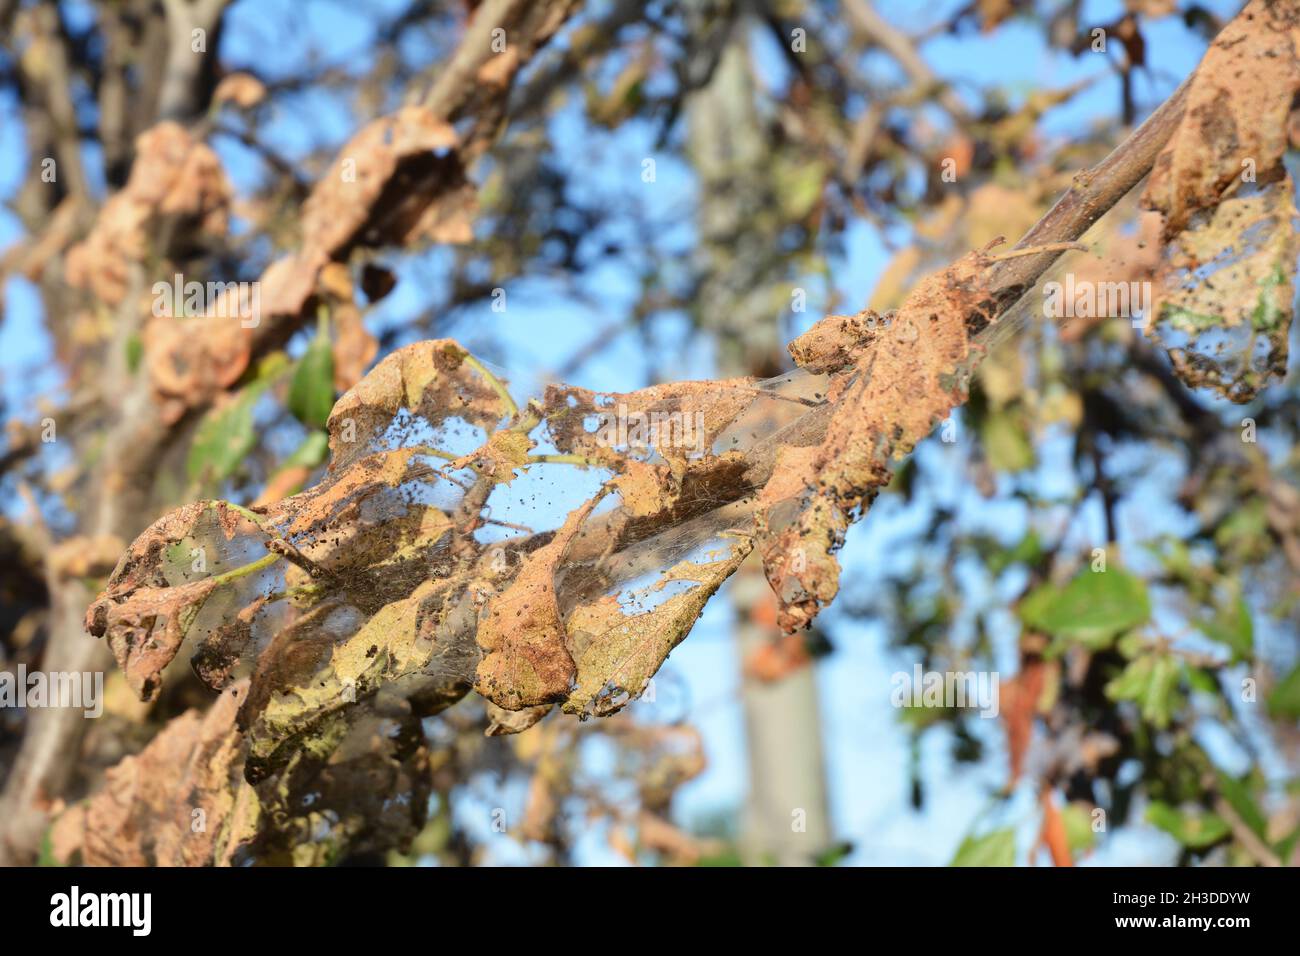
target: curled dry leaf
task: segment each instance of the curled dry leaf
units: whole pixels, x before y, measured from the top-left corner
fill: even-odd
[[[416,719],[399,702],[331,728],[330,746],[302,754],[276,779],[255,788],[243,778],[245,741],[235,718],[245,686],[239,683],[222,694],[204,715],[192,710],[171,721],[140,754],[126,758],[108,772],[99,791],[61,816],[54,827],[56,856],[61,862],[118,866],[245,865],[252,862],[276,865],[321,865],[331,862],[345,847],[358,852],[407,845],[418,831],[429,794],[428,761]]]
[[[1001,697],[1001,716],[1006,725],[1009,760],[1009,789],[1018,782],[1024,769],[1026,756],[1032,739],[1034,722],[1047,677],[1048,667],[1040,658],[1024,658],[1020,673],[1004,682]]]
[[[1251,400],[1267,380],[1284,375],[1292,307],[1291,275],[1300,246],[1295,227],[1294,189],[1282,161],[1288,142],[1288,122],[1300,84],[1300,8],[1296,4],[1254,0],[1219,33],[1189,83],[1185,107],[1177,129],[1157,159],[1143,195],[1143,204],[1163,215],[1164,255],[1155,275],[1154,336],[1169,350],[1177,373],[1188,385],[1212,387],[1237,403]]]
[[[356,244],[376,246],[392,243],[406,244],[420,237],[440,242],[465,242],[471,238],[470,223],[475,207],[473,186],[468,183],[457,149],[460,141],[454,129],[433,112],[420,106],[406,106],[363,127],[346,145],[304,205],[303,226],[304,246],[320,249],[333,258]]]
[[[346,392],[360,381],[379,351],[379,341],[366,329],[360,310],[349,301],[331,312],[334,327],[333,349],[334,385],[336,392]]]
[[[810,330],[789,343],[788,349],[796,365],[814,374],[838,372],[854,364],[861,351],[883,333],[890,319],[868,309],[853,316],[828,316],[814,325]]]
[[[1282,173],[1281,161],[1287,146],[1287,122],[1296,92],[1300,90],[1300,10],[1295,3],[1254,0],[1219,32],[1190,81],[1181,122],[1157,159],[1145,189],[1144,204],[1165,214],[1165,239],[1170,239],[1188,226],[1194,213],[1215,207],[1229,188],[1251,172],[1253,181],[1268,182]]]
[[[551,385],[546,390],[544,409],[549,437],[561,451],[615,466],[626,458],[643,459],[657,453],[680,475],[689,459],[704,457],[713,451],[715,444],[762,395],[755,379],[739,378],[730,380],[667,383],[628,393],[600,393],[565,385]]]
[[[304,204],[302,249],[273,261],[254,285],[256,297],[240,283],[225,283],[230,289],[191,322],[178,322],[174,316],[154,316],[144,337],[150,379],[168,424],[179,420],[188,409],[206,407],[216,394],[234,384],[247,369],[255,343],[287,338],[286,321],[302,318],[315,296],[339,298],[334,273],[355,245],[408,244],[422,238],[433,242],[464,242],[472,238],[471,221],[476,209],[475,192],[457,151],[459,140],[453,128],[422,107],[408,106],[366,125],[344,148]],[[357,379],[378,348],[355,316],[342,314],[340,344],[345,360],[337,365],[345,378]],[[148,219],[133,205],[122,205],[121,219],[129,212],[136,259],[143,254],[143,223]],[[169,195],[160,203],[164,213],[181,207],[180,200]],[[113,200],[127,203],[132,195],[129,187]],[[199,178],[192,172],[180,185]],[[345,308],[352,308],[350,288]]]
[[[563,708],[567,714],[609,716],[642,694],[673,648],[687,636],[710,598],[746,557],[753,546],[747,538],[738,540],[725,556],[706,562],[682,561],[663,572],[653,584],[631,594],[625,603],[611,594],[574,609],[567,620],[567,645],[576,664],[576,686],[569,692]],[[690,585],[684,589],[673,587],[682,584]]]
[[[1190,386],[1210,386],[1236,402],[1251,401],[1264,385],[1285,375],[1293,300],[1292,267],[1300,251],[1300,235],[1294,227],[1293,187],[1289,175],[1262,187],[1246,187],[1221,202],[1167,244],[1158,270],[1152,311],[1158,317],[1151,334],[1168,349],[1178,376]]]
[[[250,748],[245,771],[249,780],[258,783],[291,762],[299,751],[326,757],[338,740],[368,709],[361,705],[386,689],[393,701],[376,700],[371,706],[384,706],[406,697],[423,717],[459,700],[469,690],[467,642],[454,626],[445,626],[447,618],[473,618],[448,604],[449,581],[431,580],[419,585],[409,597],[385,605],[367,619],[354,604],[342,599],[329,599],[306,613],[279,634],[259,660],[247,701],[240,712],[240,725],[247,733]]]
[[[229,864],[238,846],[253,835],[257,820],[257,803],[241,774],[241,741],[234,722],[240,686],[222,694],[204,715],[192,709],[169,722],[140,754],[126,758],[106,773],[103,787],[70,817],[73,826],[62,833],[65,859],[79,848],[82,864],[94,866],[181,866]],[[195,814],[201,814],[203,827],[194,828]],[[79,823],[81,833],[67,832]]]
[[[488,724],[484,734],[490,737],[517,734],[529,729],[542,720],[552,709],[552,705],[545,704],[514,711],[504,709],[488,701],[486,709]]]
[[[164,424],[173,424],[181,419],[187,410],[211,405],[220,394],[238,382],[248,368],[252,346],[247,324],[253,321],[256,306],[247,288],[238,282],[222,283],[218,298],[202,313],[195,315],[174,315],[167,311],[151,315],[144,327],[145,366]]]
[[[279,319],[302,315],[310,299],[316,291],[318,278],[330,261],[323,249],[307,243],[301,250],[278,258],[265,269],[259,279],[261,318],[267,327],[274,327]]]
[[[477,668],[475,690],[487,699],[509,711],[562,701],[568,697],[577,671],[567,645],[556,591],[556,574],[575,535],[600,499],[598,495],[571,513],[549,543],[526,556],[515,580],[504,592],[488,604],[477,630],[477,640],[485,655]]]
[[[212,236],[225,235],[232,190],[214,150],[197,140],[181,125],[167,120],[140,134],[135,141],[135,161],[126,185],[106,202],[88,236],[68,250],[65,277],[72,287],[88,290],[108,306],[120,304],[128,294],[131,266],[144,262],[150,251],[150,240],[161,217],[176,217],[184,227]]]
[[[1074,865],[1069,843],[1068,834],[1062,814],[1057,806],[1053,791],[1050,787],[1044,787],[1040,794],[1040,804],[1042,811],[1042,819],[1039,837],[1039,844],[1047,848],[1054,865],[1058,867],[1070,867]]]
[[[306,567],[309,573],[333,579],[398,561],[413,547],[436,543],[451,524],[442,509],[425,502],[408,500],[410,489],[435,475],[418,448],[404,448],[366,455],[328,481],[277,503],[266,510],[266,524],[279,533],[268,546],[280,550],[293,563]],[[381,583],[375,581],[379,594],[384,593]]]
[[[839,565],[832,554],[842,545],[849,524],[868,506],[890,477],[890,462],[905,455],[965,398],[970,354],[969,330],[994,319],[984,277],[987,260],[975,252],[922,281],[903,303],[888,330],[865,345],[851,370],[833,381],[828,398],[835,408],[816,451],[786,449],[778,454],[776,468],[768,484],[777,490],[764,494],[759,519],[759,543],[767,576],[781,604],[779,623],[787,631],[806,626],[838,590]],[[833,329],[810,340],[834,344],[810,355],[814,363],[825,363],[827,351],[838,356],[842,339]],[[843,317],[833,316],[823,321],[842,328]]]
[[[470,354],[451,339],[418,342],[391,353],[336,403],[329,419],[331,470],[336,470],[374,448],[402,411],[436,428],[456,419],[483,430],[492,429],[505,415],[506,407],[501,397],[482,376],[465,361]]]
[[[213,578],[178,586],[158,588],[143,587],[136,590],[124,602],[108,604],[102,619],[96,618],[90,629],[99,636],[106,632],[113,634],[109,645],[130,686],[144,700],[154,700],[159,692],[161,673],[176,655],[188,631],[215,587]]]
[[[103,594],[87,609],[86,626],[92,635],[106,638],[130,686],[144,700],[154,700],[159,692],[161,673],[177,654],[187,633],[199,618],[210,596],[221,582],[220,574],[208,574],[209,561],[214,569],[220,569],[225,549],[216,547],[209,556],[202,541],[230,545],[244,519],[220,502],[197,502],[161,518],[136,539],[116,567]]]
[[[229,102],[242,109],[248,109],[258,104],[265,98],[266,89],[263,83],[250,73],[240,71],[228,74],[219,81],[212,97],[214,105]]]

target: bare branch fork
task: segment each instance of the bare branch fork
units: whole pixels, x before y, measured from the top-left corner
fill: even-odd
[[[1077,174],[1071,187],[1024,236],[1012,251],[1043,247],[1044,252],[1014,258],[1004,257],[994,265],[991,286],[1000,312],[1005,310],[1034,285],[1069,245],[1077,240],[1151,171],[1157,157],[1177,127],[1182,115],[1190,80],[1189,76],[1176,91],[1098,165]]]

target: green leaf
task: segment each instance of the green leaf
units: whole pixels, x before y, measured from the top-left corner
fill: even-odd
[[[1173,538],[1163,541],[1164,547],[1159,549],[1152,548],[1160,559],[1163,567],[1171,577],[1181,581],[1189,581],[1195,577],[1195,569],[1190,551],[1185,542]]]
[[[1072,854],[1091,849],[1096,845],[1096,834],[1092,826],[1092,815],[1087,807],[1078,803],[1071,803],[1062,808],[1061,815],[1066,834],[1068,846]]]
[[[981,431],[981,439],[990,465],[996,470],[1006,472],[1018,472],[1032,467],[1035,461],[1033,447],[1021,426],[1010,412],[1000,411],[991,414],[983,420]]]
[[[1273,690],[1270,694],[1267,703],[1267,707],[1270,717],[1276,718],[1281,717],[1300,718],[1300,665],[1297,665]]]
[[[1233,651],[1233,661],[1249,661],[1253,654],[1253,624],[1249,609],[1240,593],[1236,593],[1233,599],[1220,606],[1212,619],[1198,622],[1197,627],[1210,638],[1229,647]]]
[[[1142,719],[1162,729],[1169,725],[1173,712],[1181,702],[1177,688],[1182,669],[1180,663],[1172,655],[1161,653],[1144,653],[1134,658],[1120,675],[1106,685],[1105,692],[1113,701],[1130,700],[1139,704]]]
[[[1156,658],[1147,690],[1141,702],[1141,714],[1144,719],[1162,729],[1168,726],[1171,720],[1173,711],[1181,702],[1177,690],[1181,669],[1180,663],[1171,654],[1160,654]]]
[[[254,426],[253,413],[257,401],[287,368],[283,353],[276,352],[264,359],[233,400],[211,410],[200,423],[191,442],[186,465],[190,482],[220,482],[231,476],[256,445],[257,437]]]
[[[1240,563],[1255,557],[1262,557],[1270,553],[1273,549],[1268,530],[1268,519],[1265,502],[1261,495],[1251,498],[1232,510],[1214,531],[1214,543],[1224,553],[1223,558],[1232,563]]]
[[[820,867],[832,867],[837,866],[853,852],[853,843],[843,842],[826,849],[815,857],[814,865]]]
[[[317,333],[296,366],[290,385],[287,407],[304,424],[313,428],[324,428],[334,404],[334,362],[327,321],[323,315]]]
[[[1082,571],[1062,589],[1049,583],[1042,585],[1024,599],[1018,609],[1022,621],[1030,627],[1069,641],[1077,641],[1092,649],[1108,647],[1117,635],[1145,623],[1150,618],[1150,604],[1146,586],[1142,580],[1121,570],[1114,569],[1103,572]]]
[[[324,461],[328,453],[328,433],[322,430],[314,430],[307,435],[299,446],[281,463],[280,468],[297,467],[314,468]]]
[[[1014,564],[1036,565],[1041,558],[1043,552],[1041,540],[1036,530],[1031,528],[1024,537],[1011,548],[998,548],[988,555],[985,561],[986,566],[992,574],[997,575]]]
[[[1184,846],[1194,849],[1204,849],[1220,841],[1230,833],[1230,827],[1223,819],[1212,813],[1185,813],[1161,801],[1152,801],[1146,812],[1146,820],[1168,833]]]
[[[1140,700],[1145,694],[1150,683],[1155,661],[1154,655],[1144,654],[1133,659],[1121,674],[1109,682],[1105,688],[1106,695],[1113,700]]]
[[[144,351],[141,337],[137,334],[131,334],[125,342],[125,356],[128,371],[133,375],[138,370],[142,360]]]
[[[1008,828],[994,831],[979,837],[969,836],[965,838],[956,853],[950,865],[954,867],[1009,867],[1014,865],[1015,853],[1015,840],[1014,831]]]
[[[1010,553],[1010,559],[1012,563],[1036,564],[1042,556],[1043,552],[1042,542],[1036,529],[1031,528]]]
[[[1189,685],[1193,690],[1213,696],[1218,694],[1220,689],[1215,677],[1204,669],[1186,665],[1184,669]]]
[[[1247,826],[1262,839],[1266,839],[1267,820],[1252,796],[1248,782],[1249,777],[1239,780],[1229,776],[1220,771],[1216,771],[1219,792]]]
[[[203,419],[195,433],[187,458],[187,473],[191,482],[220,482],[231,476],[256,445],[257,437],[254,426],[253,411],[257,400],[264,390],[264,385],[254,384],[244,388],[234,400],[213,410]]]

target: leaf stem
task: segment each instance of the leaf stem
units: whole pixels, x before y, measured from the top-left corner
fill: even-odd
[[[586,467],[608,467],[603,462],[577,454],[536,454],[527,456],[527,463],[549,463],[568,464]]]
[[[215,586],[222,586],[226,584],[253,574],[270,566],[281,559],[282,555],[274,552],[270,552],[257,560],[218,575],[211,579]]]
[[[464,362],[481,375],[493,389],[507,410],[509,417],[514,418],[519,412],[518,406],[503,383],[478,359],[473,354],[465,352]]]
[[[1084,251],[1088,251],[1088,246],[1082,242],[1072,241],[1059,241],[1012,249],[1004,252],[992,254],[985,254],[982,258],[996,262],[1024,256],[1041,254],[1047,252]]]
[[[426,455],[450,461],[455,461],[459,456],[441,449],[432,446],[422,445],[411,446],[411,449],[415,454]]]
[[[244,517],[263,531],[267,530],[263,517],[257,514],[248,508],[233,502],[226,501],[224,504]]]

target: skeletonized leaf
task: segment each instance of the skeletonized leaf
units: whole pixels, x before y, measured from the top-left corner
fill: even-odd
[[[769,480],[795,493],[760,512],[759,542],[767,576],[781,604],[778,621],[788,631],[807,626],[838,591],[839,564],[834,557],[852,520],[869,506],[877,492],[890,481],[890,462],[906,454],[965,398],[970,323],[989,318],[984,277],[986,259],[973,252],[954,265],[923,280],[903,303],[887,331],[866,342],[851,372],[832,384],[828,399],[835,408],[816,453],[786,454],[777,460],[781,465]],[[841,316],[827,319],[836,330],[844,325]],[[828,333],[822,337],[833,342],[838,336]]]
[[[227,609],[232,613],[246,602],[240,594],[233,607],[217,606],[204,615],[205,607],[223,581],[221,574],[238,564],[238,538],[247,522],[222,502],[202,502],[189,505],[158,520],[132,544],[111,576],[103,594],[87,609],[86,628],[94,636],[106,638],[131,687],[144,700],[154,700],[159,692],[161,672],[176,655],[193,626],[203,615],[213,628]]]
[[[556,594],[555,576],[571,542],[599,500],[597,496],[572,512],[550,542],[524,558],[522,567],[512,584],[489,604],[477,632],[477,642],[486,654],[477,669],[475,688],[478,693],[505,709],[514,710],[562,701],[569,695],[577,669],[566,645],[565,631]]]
[[[1288,145],[1287,122],[1294,94],[1300,89],[1300,13],[1293,4],[1253,0],[1218,33],[1190,82],[1180,124],[1157,159],[1144,193],[1144,204],[1165,213],[1165,237],[1170,238],[1187,227],[1195,211],[1216,207],[1227,189],[1249,171],[1257,182],[1268,182],[1280,173],[1282,157]]]
[[[574,610],[567,619],[568,645],[576,662],[576,687],[570,692],[564,706],[565,713],[605,716],[616,712],[641,693],[672,650],[688,634],[709,599],[747,556],[753,544],[746,539],[736,542],[729,553],[720,559],[702,562],[683,561],[664,571],[657,581],[640,594],[633,595],[630,611],[613,594]],[[651,600],[685,582],[691,586],[667,596],[648,610],[636,610],[637,603]]]
[[[430,427],[445,426],[458,419],[480,429],[492,430],[507,413],[503,401],[486,380],[465,361],[470,354],[452,339],[417,342],[395,351],[378,363],[358,384],[339,399],[329,417],[331,471],[337,470],[376,448],[378,440],[388,432],[399,412],[408,412]]]
[[[1167,245],[1159,268],[1152,309],[1156,320],[1151,333],[1168,351],[1180,378],[1191,387],[1210,386],[1236,402],[1250,401],[1267,382],[1285,376],[1293,295],[1291,276],[1300,248],[1300,235],[1293,226],[1292,181],[1287,176],[1262,188],[1246,187],[1188,226]]]

